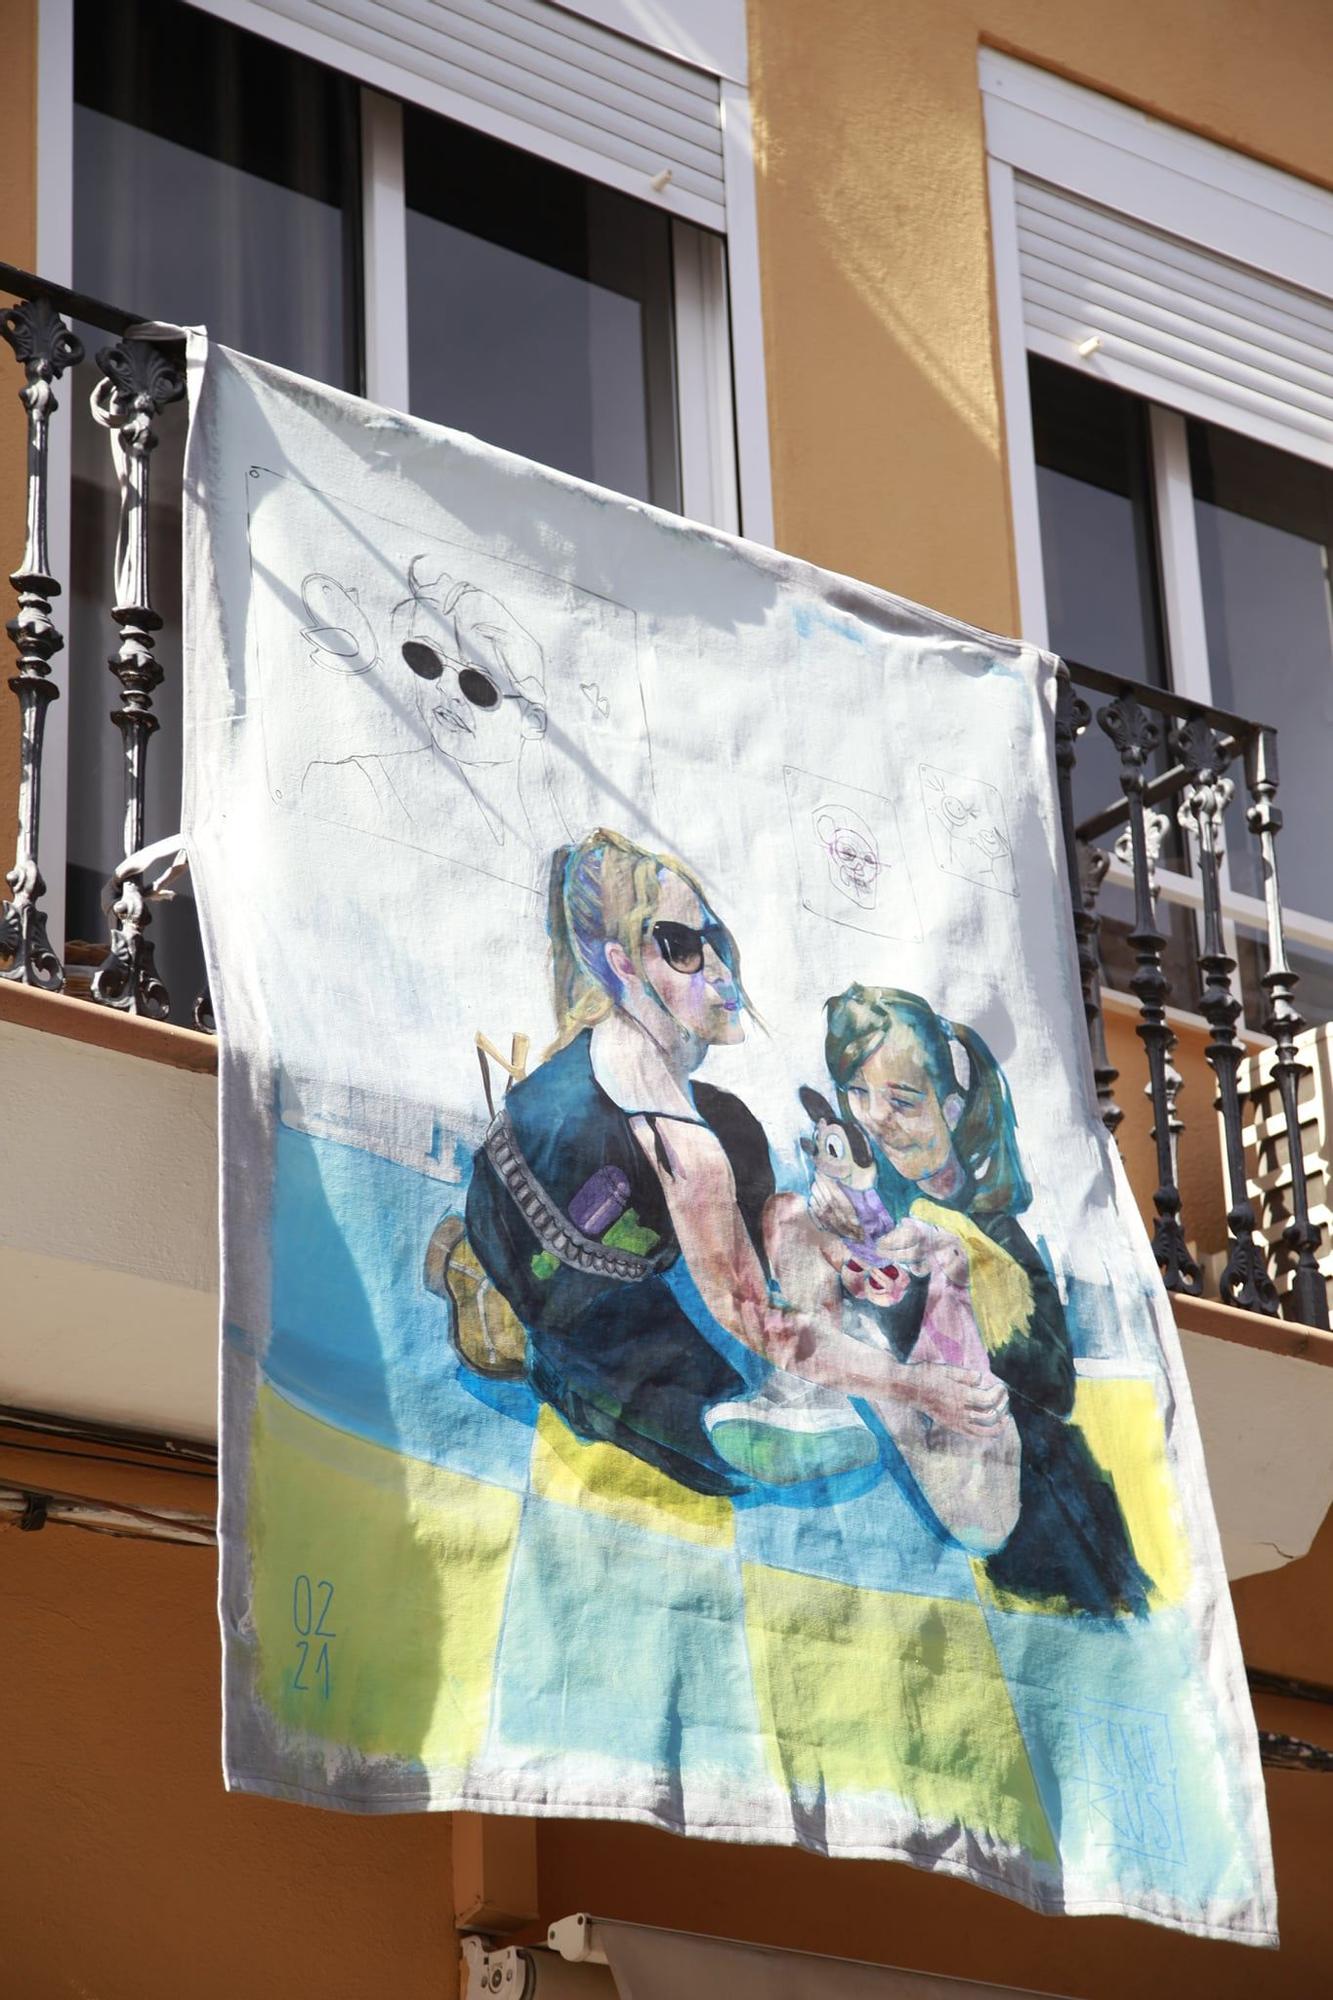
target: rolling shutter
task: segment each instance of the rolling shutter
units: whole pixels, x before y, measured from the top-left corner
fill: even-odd
[[[200,0],[205,7],[393,95],[473,126],[717,231],[725,226],[720,90],[717,77],[542,0],[267,0],[263,7],[239,0]]]
[[[1269,275],[1018,172],[1014,182],[1024,323],[1029,347],[1059,361],[1080,365],[1129,390],[1310,456],[1333,453],[1333,303]],[[1095,339],[1098,345],[1085,355],[1078,350]]]

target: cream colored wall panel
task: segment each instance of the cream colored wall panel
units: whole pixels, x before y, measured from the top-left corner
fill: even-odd
[[[7,1141],[0,1155],[0,1402],[206,1437],[215,1429],[217,1320],[216,1079],[0,1022],[0,1078],[7,1107]]]
[[[73,1260],[0,1248],[0,1294],[6,1305],[0,1328],[0,1399],[9,1405],[202,1440],[216,1437],[218,1302],[214,1294]]]
[[[0,1022],[0,1072],[7,1109],[8,1142],[0,1159],[0,1245],[86,1262],[216,1294],[217,1278],[216,1078]]]
[[[1333,1367],[1278,1355],[1182,1328],[1182,1349],[1195,1402],[1228,1574],[1231,1579],[1279,1568],[1308,1552],[1333,1494]]]

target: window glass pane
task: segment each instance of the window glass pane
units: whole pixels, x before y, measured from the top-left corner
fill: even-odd
[[[1169,684],[1158,584],[1146,406],[1126,393],[1038,356],[1028,358],[1050,646],[1062,656],[1162,688]],[[1076,814],[1082,819],[1120,797],[1118,755],[1094,720],[1079,743],[1074,789]],[[1108,984],[1125,991],[1137,961],[1126,937],[1133,926],[1132,898],[1126,889],[1107,884],[1099,899],[1102,963]],[[1194,927],[1189,911],[1161,900],[1157,924],[1169,940],[1163,968],[1171,980],[1170,1004],[1192,1011],[1196,1004]],[[1179,870],[1185,866],[1179,831],[1173,827],[1163,847],[1162,865]],[[1085,691],[1094,711],[1108,698]],[[1156,764],[1163,769],[1168,761],[1164,745]],[[1114,843],[1113,831],[1100,844]]]
[[[350,81],[174,0],[75,0],[74,282],[77,289],[145,317],[204,324],[219,340],[340,386],[359,387],[358,287],[359,167],[356,88]],[[121,738],[108,721],[119,687],[104,665],[119,640],[109,615],[118,499],[106,433],[91,421],[86,400],[97,374],[90,361],[72,378],[73,535],[68,642],[70,661],[70,796],[66,932],[92,944],[106,937],[100,892],[122,852]],[[185,428],[184,403],[167,408],[159,425],[150,524],[153,599],[164,621],[155,648],[165,676],[153,699],[160,726],[147,753],[149,840],[178,827],[181,759],[180,488]],[[156,906],[150,931],[177,1018],[188,1020],[203,975],[188,879],[176,903]],[[104,330],[79,327],[89,357],[114,341]]]
[[[174,0],[76,0],[74,268],[79,289],[146,317],[206,325],[215,338],[294,370],[354,390],[359,384],[355,268],[349,237],[359,227],[356,192],[359,175],[356,89],[350,80]]]
[[[415,107],[404,107],[411,408],[416,413],[616,490],[672,508],[680,505],[672,330],[671,221],[664,213]]]
[[[1212,425],[1190,422],[1189,445],[1212,686],[1218,704],[1277,729],[1284,824],[1278,842],[1283,902],[1318,916],[1333,918],[1333,874],[1328,865],[1327,802],[1333,759],[1333,602],[1330,598],[1330,551],[1333,547],[1333,474],[1323,467]],[[1261,895],[1257,851],[1246,833],[1239,803],[1230,816],[1230,865],[1233,888]]]
[[[1155,560],[1146,408],[1137,399],[1068,368],[1032,355],[1029,364],[1043,559],[1051,649],[1064,656],[1159,687],[1167,682]]]

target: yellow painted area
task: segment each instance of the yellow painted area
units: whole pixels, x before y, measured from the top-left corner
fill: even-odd
[[[1165,1431],[1153,1381],[1140,1378],[1078,1378],[1072,1420],[1081,1428],[1099,1465],[1111,1474],[1135,1556],[1151,1580],[1150,1609],[1162,1609],[1182,1600],[1189,1581],[1189,1552],[1175,1483],[1167,1458]],[[980,1560],[971,1565],[980,1596],[1001,1610],[1065,1616],[1070,1609],[1063,1600],[1029,1599],[995,1587]]]
[[[520,1496],[348,1435],[300,1412],[267,1387],[259,1392],[254,1428],[249,1523],[255,1578],[253,1615],[259,1651],[259,1691],[280,1721],[355,1750],[419,1760],[436,1769],[463,1765],[479,1750],[488,1721],[492,1673],[521,1508]]]
[[[1030,1279],[1022,1266],[984,1232],[971,1218],[957,1209],[922,1198],[912,1202],[911,1216],[948,1231],[958,1238],[968,1258],[971,1301],[978,1328],[988,1352],[995,1353],[1017,1333],[1026,1333],[1034,1310]]]
[[[984,1831],[1039,1858],[1054,1858],[1055,1849],[1009,1694],[982,1612],[976,1603],[879,1592],[756,1565],[744,1568],[747,1634],[760,1713],[774,1776],[785,1786],[845,1795],[887,1792],[898,1796],[926,1820]]]
[[[1078,1378],[1073,1414],[1099,1463],[1111,1473],[1137,1560],[1154,1582],[1149,1604],[1157,1609],[1181,1601],[1189,1582],[1189,1554],[1176,1486],[1167,1457],[1167,1441],[1154,1382],[1148,1379]]]
[[[730,1548],[734,1541],[733,1510],[726,1499],[696,1493],[611,1443],[582,1443],[551,1408],[544,1404],[538,1418],[531,1462],[531,1491],[543,1499],[585,1509],[654,1533],[717,1548]]]

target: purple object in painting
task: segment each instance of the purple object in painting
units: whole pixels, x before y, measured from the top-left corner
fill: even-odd
[[[599,1169],[574,1195],[569,1208],[570,1221],[585,1235],[598,1240],[625,1212],[630,1197],[630,1184],[623,1170],[614,1165],[606,1165]]]

